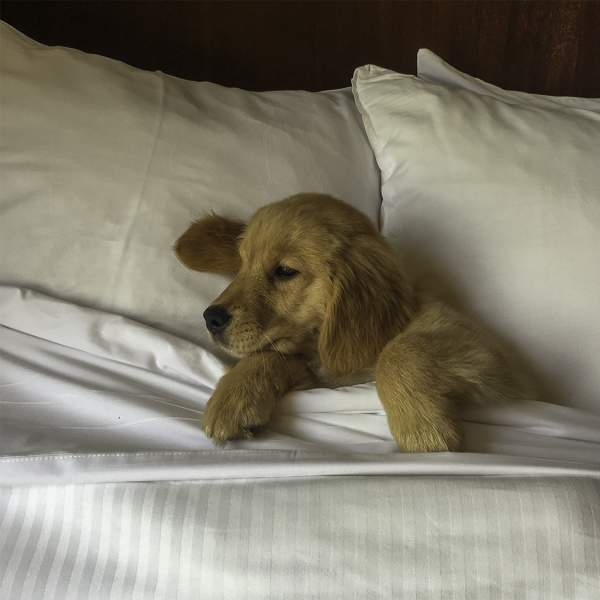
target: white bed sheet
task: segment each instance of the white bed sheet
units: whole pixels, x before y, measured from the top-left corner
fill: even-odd
[[[0,287],[0,483],[156,480],[245,476],[249,469],[257,476],[316,475],[343,473],[402,473],[517,474],[543,472],[600,473],[600,417],[578,409],[537,402],[516,405],[471,408],[463,414],[467,452],[458,454],[411,455],[400,452],[392,439],[373,384],[342,388],[310,390],[288,394],[282,401],[271,424],[250,441],[232,441],[221,450],[203,435],[199,423],[203,408],[225,367],[223,360],[195,344],[119,316],[78,306],[20,288]]]
[[[402,454],[392,441],[373,385],[292,393],[284,398],[273,422],[252,441],[232,442],[217,450],[198,428],[202,409],[226,364],[200,346],[115,315],[80,307],[23,289],[0,286],[0,599],[248,598],[257,599],[325,598],[596,599],[600,590],[600,418],[576,409],[542,403],[472,409],[463,415],[469,452],[422,455]]]

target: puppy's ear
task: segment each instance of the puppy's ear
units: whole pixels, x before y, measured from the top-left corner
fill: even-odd
[[[358,236],[345,252],[333,263],[331,273],[333,289],[319,337],[319,352],[321,365],[332,374],[338,376],[347,375],[375,365],[379,354],[385,345],[406,326],[413,312],[412,292],[391,250],[383,240],[370,236]]]
[[[236,273],[240,267],[240,258],[238,250],[238,239],[244,228],[244,224],[212,214],[192,223],[175,244],[174,250],[179,260],[189,268],[198,271],[225,274]]]

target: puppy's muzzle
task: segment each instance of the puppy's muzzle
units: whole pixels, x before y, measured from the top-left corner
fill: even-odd
[[[227,326],[231,319],[231,316],[223,306],[219,305],[211,305],[204,311],[203,316],[205,320],[207,328],[211,334],[215,335],[223,332]]]

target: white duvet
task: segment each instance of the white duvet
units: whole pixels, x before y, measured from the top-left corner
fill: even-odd
[[[345,598],[597,598],[600,587],[600,416],[569,407],[538,403],[471,409],[463,415],[468,453],[415,455],[401,453],[392,441],[373,385],[291,393],[282,400],[273,422],[252,441],[232,442],[220,450],[204,437],[199,425],[203,408],[225,367],[221,359],[195,344],[126,319],[17,288],[0,286],[0,598],[17,598]]]
[[[373,384],[334,389],[318,389],[288,394],[282,401],[271,424],[250,441],[233,441],[221,450],[203,435],[200,426],[202,411],[226,365],[211,352],[195,344],[116,315],[81,307],[23,289],[0,286],[0,480],[16,483],[34,481],[127,480],[150,479],[175,479],[208,476],[217,464],[220,475],[234,476],[237,468],[247,471],[247,463],[266,462],[256,469],[256,475],[319,473],[344,473],[353,468],[361,472],[519,473],[550,469],[600,471],[600,416],[572,408],[536,402],[514,405],[471,408],[463,414],[468,454],[411,455],[400,452],[392,439]]]

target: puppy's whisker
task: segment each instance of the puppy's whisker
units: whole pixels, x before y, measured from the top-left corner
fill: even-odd
[[[279,350],[276,346],[276,341],[273,340],[270,336],[265,333],[264,336],[273,349],[283,360],[287,360],[287,359],[286,355]]]

